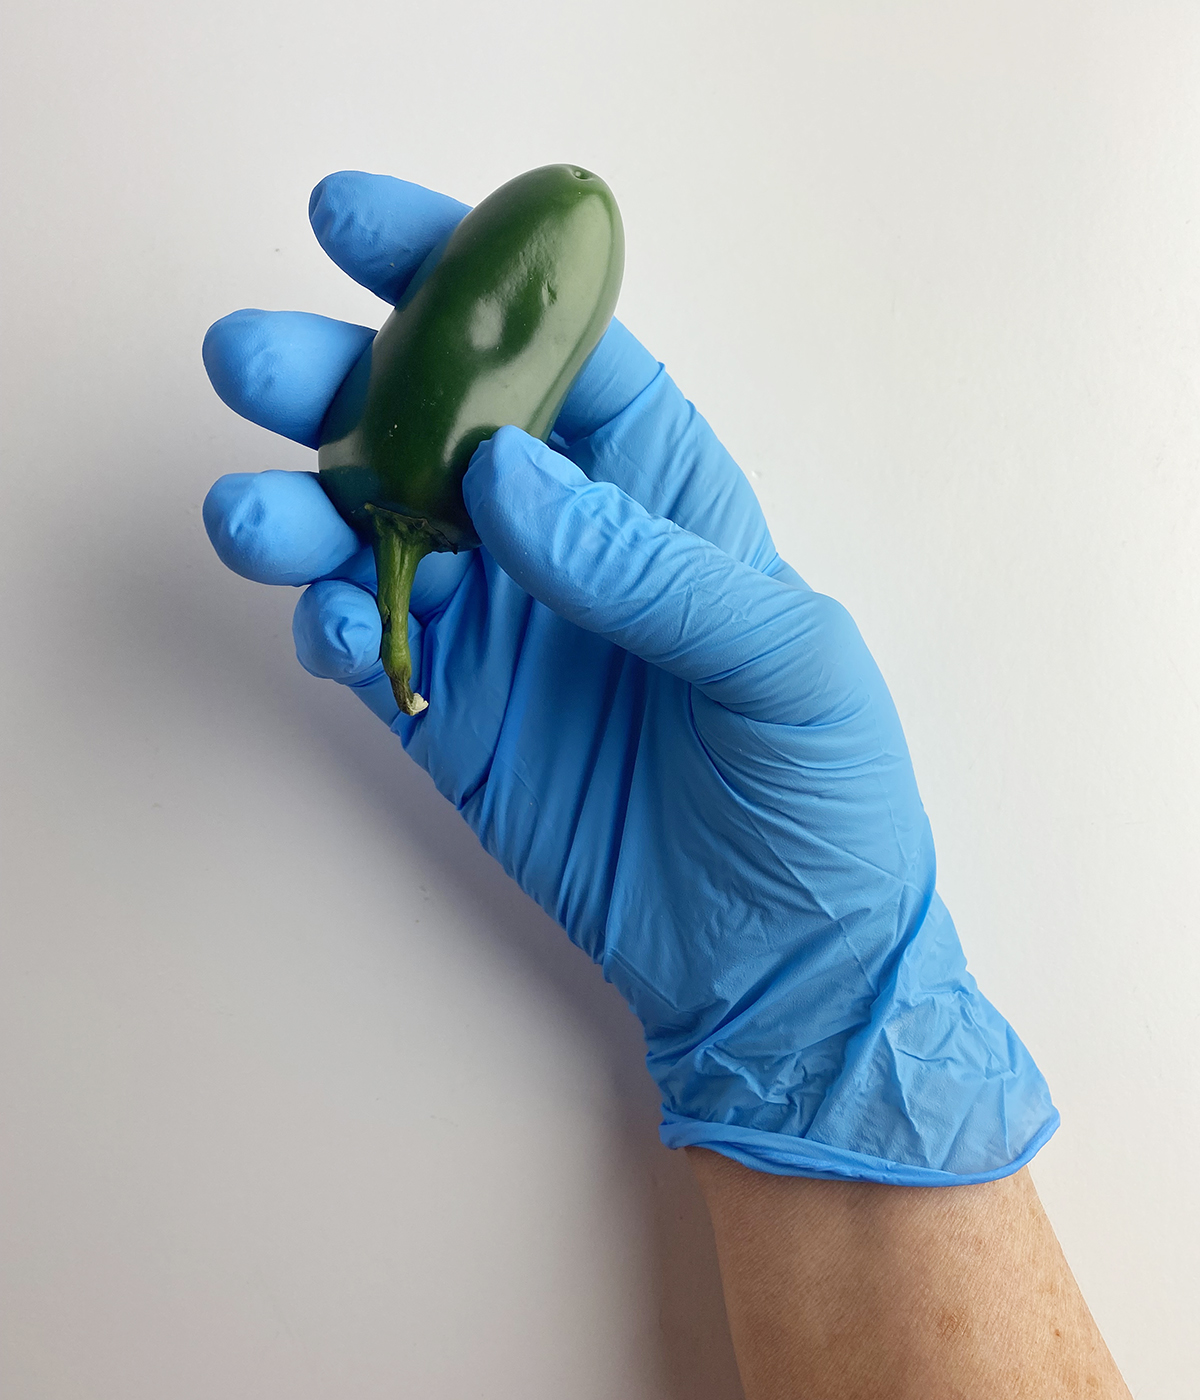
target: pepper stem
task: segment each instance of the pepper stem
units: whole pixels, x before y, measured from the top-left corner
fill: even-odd
[[[382,624],[380,656],[399,708],[406,715],[416,715],[427,709],[428,701],[411,689],[412,667],[408,641],[409,599],[417,565],[433,546],[424,521],[412,520],[385,509],[368,504],[365,508],[372,520],[374,537],[373,545],[378,579],[377,603]]]

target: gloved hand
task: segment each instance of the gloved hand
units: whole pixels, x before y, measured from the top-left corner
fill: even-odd
[[[951,1185],[1015,1172],[1058,1125],[1045,1082],[1016,1034],[977,990],[934,882],[934,848],[897,715],[883,680],[847,612],[806,585],[778,556],[748,481],[662,367],[616,322],[573,387],[549,447],[509,426],[477,449],[463,486],[482,549],[423,560],[411,598],[414,681],[430,708],[413,719],[399,714],[379,662],[372,559],[309,474],[277,472],[223,476],[205,500],[204,521],[222,561],[260,582],[307,585],[294,614],[295,647],[306,670],[348,685],[389,726],[502,865],[617,985],[644,1026],[649,1068],[663,1095],[663,1142],[706,1146],[769,1173]],[[253,421],[312,447],[329,399],[373,332],[308,314],[244,311],[215,323],[204,342],[205,365],[224,402]],[[419,263],[464,214],[465,206],[396,179],[343,172],[315,189],[309,211],[318,240],[340,268],[387,300],[395,300]]]

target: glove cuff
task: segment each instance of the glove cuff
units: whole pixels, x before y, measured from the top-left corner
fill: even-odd
[[[705,1146],[769,1173],[866,1180],[908,1185],[966,1184],[997,1179],[1019,1170],[1047,1141],[1060,1122],[1044,1077],[1012,1027],[981,993],[968,970],[949,914],[935,893],[924,917],[903,945],[859,1020],[809,1044],[803,1017],[787,1025],[796,1003],[784,978],[777,979],[736,1019],[720,1025],[683,1054],[649,1055],[649,1065],[664,1093],[662,1140],[669,1146]]]
[[[664,1108],[659,1137],[668,1148],[695,1146],[716,1151],[752,1169],[769,1174],[839,1180],[873,1181],[885,1184],[907,1186],[942,1186],[980,1184],[1012,1175],[1026,1165],[1053,1135],[1060,1123],[1059,1113],[1054,1108],[1040,1129],[1013,1160],[991,1169],[969,1174],[893,1162],[808,1139],[682,1117]]]

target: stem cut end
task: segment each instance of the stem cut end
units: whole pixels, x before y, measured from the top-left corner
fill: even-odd
[[[425,521],[408,519],[391,511],[368,504],[365,508],[369,514],[374,528],[374,550],[378,579],[377,602],[382,625],[380,657],[401,712],[412,717],[428,708],[428,702],[411,688],[412,667],[408,641],[409,600],[417,563],[434,547]]]

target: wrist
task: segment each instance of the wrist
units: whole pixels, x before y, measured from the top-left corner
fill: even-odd
[[[928,1396],[1003,1394],[1051,1395],[1069,1400],[1127,1400],[1128,1393],[1076,1286],[1026,1170],[991,1184],[932,1189],[763,1175],[709,1151],[693,1148],[687,1153],[711,1215],[734,1344],[747,1400],[814,1394],[825,1400],[928,1400]]]

